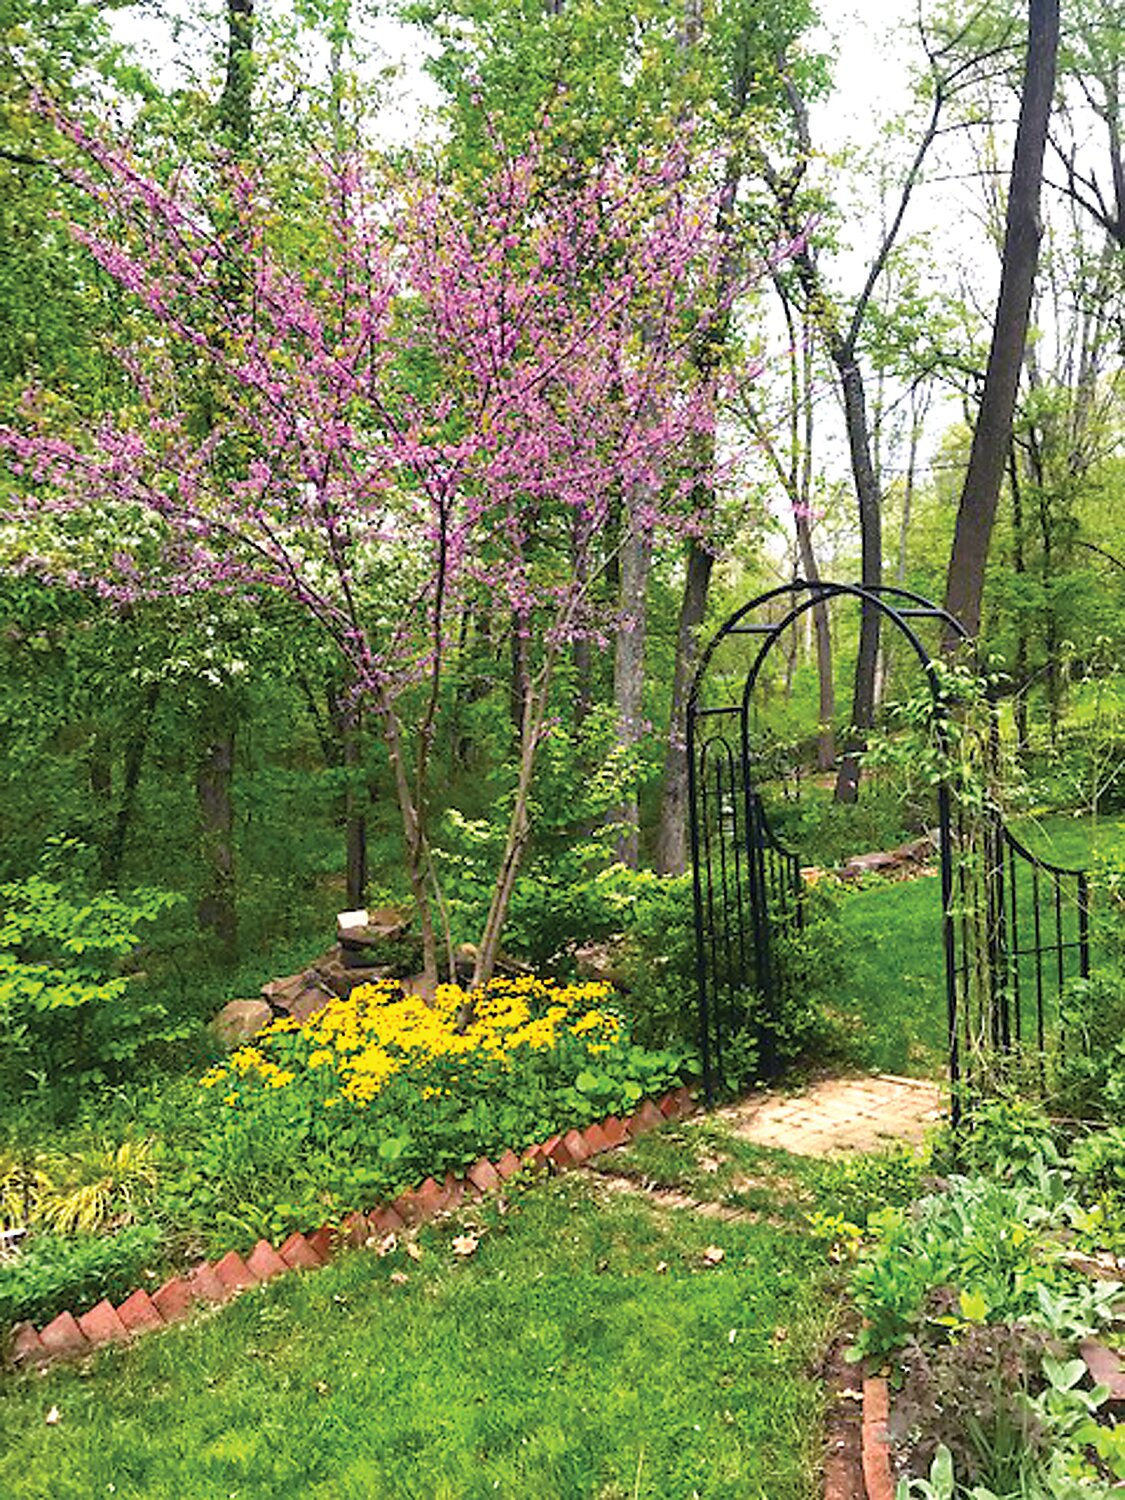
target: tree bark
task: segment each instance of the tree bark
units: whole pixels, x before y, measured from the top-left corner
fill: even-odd
[[[821,771],[828,771],[835,762],[833,723],[835,715],[835,693],[829,613],[827,603],[822,599],[813,605],[811,612],[815,636],[818,677],[818,716],[817,765]],[[820,581],[820,573],[807,514],[795,514],[795,527],[801,570],[806,581],[814,584]]]
[[[1041,229],[1039,210],[1045,146],[1055,81],[1059,31],[1059,0],[1029,0],[1029,25],[1023,88],[1009,189],[1000,287],[983,393],[959,507],[947,578],[945,607],[973,637],[979,632],[984,576],[1010,438],[1038,260]],[[948,650],[957,645],[957,634],[947,627],[945,643]]]
[[[882,581],[881,501],[871,453],[863,377],[852,348],[846,344],[830,350],[839,373],[843,394],[847,435],[857,501],[861,538],[861,583],[866,587],[877,587]],[[836,802],[853,803],[858,798],[859,756],[865,741],[864,731],[874,724],[876,674],[879,654],[880,611],[865,600],[862,605],[853,692],[852,725],[838,772],[835,791]]]
[[[626,530],[620,549],[620,582],[619,611],[614,662],[614,700],[617,718],[617,745],[628,753],[639,743],[643,732],[643,704],[647,590],[652,558],[652,539],[642,527],[637,514],[640,505],[632,502],[628,507]],[[616,840],[616,855],[619,861],[631,868],[636,868],[639,858],[639,807],[634,778],[629,791],[615,815],[623,826]]]
[[[345,818],[346,877],[347,904],[351,910],[365,907],[368,880],[367,859],[367,827],[366,812],[369,792],[362,771],[364,759],[362,722],[349,714],[342,727],[343,761],[346,779],[344,808]]]
[[[160,693],[161,683],[157,680],[150,683],[141,705],[141,712],[133,722],[125,747],[121,795],[113,825],[106,846],[102,863],[103,877],[108,885],[115,886],[119,880],[129,831],[132,822],[138,788],[153,717]]]
[[[201,826],[201,851],[207,874],[197,911],[199,929],[214,935],[227,958],[233,958],[237,951],[237,918],[235,902],[234,807],[232,790],[236,737],[234,724],[225,694],[220,694],[203,708],[200,721],[199,751],[196,768],[196,790]]]
[[[715,556],[693,539],[690,543],[678,623],[676,653],[672,687],[669,734],[665,752],[660,816],[656,854],[656,867],[663,874],[680,874],[686,869],[688,856],[687,822],[688,768],[686,733],[686,712],[687,698],[699,653],[699,629],[704,619]]]
[[[227,0],[227,53],[225,81],[219,103],[219,123],[227,146],[242,155],[250,141],[252,130],[253,51],[254,31],[254,0]]]

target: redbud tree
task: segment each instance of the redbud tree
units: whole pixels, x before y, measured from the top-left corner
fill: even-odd
[[[358,152],[308,167],[298,227],[265,177],[235,167],[149,172],[125,149],[66,120],[91,213],[71,231],[130,301],[129,334],[114,353],[121,381],[111,410],[80,412],[57,393],[28,391],[18,420],[0,431],[9,463],[6,561],[118,602],[207,590],[251,599],[279,593],[323,631],[345,664],[355,706],[378,723],[388,756],[428,978],[436,976],[444,920],[427,830],[431,756],[456,612],[467,599],[489,598],[536,638],[535,671],[525,696],[511,815],[473,978],[491,977],[510,898],[528,840],[536,754],[547,730],[551,677],[565,646],[606,626],[592,618],[591,598],[615,504],[651,541],[693,534],[700,476],[686,462],[714,426],[718,389],[691,354],[726,309],[715,304],[720,243],[713,204],[683,139],[640,161],[553,162],[541,141],[502,161],[486,182],[389,171]],[[730,296],[746,284],[724,275]]]

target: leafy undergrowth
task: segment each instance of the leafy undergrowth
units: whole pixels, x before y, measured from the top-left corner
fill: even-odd
[[[289,1277],[246,1294],[231,1307],[92,1360],[87,1369],[62,1369],[11,1383],[0,1403],[0,1493],[11,1500],[107,1495],[202,1500],[270,1495],[447,1500],[500,1495],[619,1500],[696,1495],[702,1500],[811,1500],[818,1488],[821,1396],[810,1369],[828,1331],[833,1301],[824,1294],[824,1245],[795,1223],[716,1223],[689,1211],[665,1211],[641,1194],[610,1194],[585,1175],[540,1183],[420,1232],[412,1247],[352,1253],[315,1275]]]

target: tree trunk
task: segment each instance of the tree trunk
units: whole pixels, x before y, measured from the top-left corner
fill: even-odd
[[[699,629],[704,619],[715,556],[693,539],[690,543],[679,618],[671,700],[670,723],[665,755],[655,867],[663,874],[680,874],[686,869],[688,856],[687,817],[689,767],[687,758],[686,725],[687,698],[699,653]]]
[[[985,569],[1011,433],[1014,409],[1024,352],[1041,235],[1039,208],[1045,146],[1055,80],[1059,27],[1059,0],[1029,0],[1029,26],[1023,89],[1009,190],[999,293],[983,393],[959,507],[947,578],[945,607],[973,637],[979,632]],[[956,646],[956,634],[947,627],[945,643],[948,650]]]
[[[525,616],[513,610],[510,621],[510,651],[509,712],[512,729],[518,743],[524,721],[528,691],[529,669],[529,646],[528,623]]]
[[[252,128],[253,52],[254,28],[254,0],[227,0],[227,56],[225,80],[219,103],[219,121],[225,145],[241,156],[250,142]]]
[[[367,828],[366,811],[368,799],[368,788],[362,772],[364,759],[362,722],[349,715],[342,727],[343,761],[346,776],[345,793],[346,896],[348,907],[354,910],[365,907],[368,880],[367,861]]]
[[[590,637],[583,628],[582,632],[572,643],[572,660],[574,675],[574,717],[576,727],[581,727],[588,716],[593,702],[594,685],[593,678],[593,655]],[[582,534],[585,524],[576,518],[572,534],[573,565],[576,584],[584,593],[588,580],[588,538]]]
[[[134,812],[138,787],[153,717],[160,693],[160,681],[151,682],[142,701],[141,712],[134,720],[125,746],[121,797],[102,861],[103,876],[107,885],[114,886],[119,882],[128,835]]]
[[[235,756],[235,727],[227,694],[220,694],[204,708],[201,715],[198,758],[196,768],[196,790],[201,829],[201,852],[207,872],[203,891],[197,909],[197,920],[201,931],[214,934],[227,958],[233,958],[237,951],[237,920],[235,903],[234,810],[232,787]]]
[[[849,449],[858,505],[861,537],[861,583],[866,587],[878,587],[882,580],[881,502],[872,459],[867,421],[864,382],[854,352],[847,344],[831,351],[842,385]],[[876,672],[879,651],[880,611],[863,602],[853,691],[852,726],[838,772],[835,793],[836,802],[851,803],[857,800],[860,771],[858,758],[866,740],[864,733],[874,722]]]
[[[614,698],[617,720],[617,745],[628,753],[639,743],[643,730],[643,701],[647,590],[652,558],[652,538],[642,530],[634,506],[630,506],[626,532],[620,549],[620,595],[614,666]],[[639,859],[639,805],[633,775],[630,790],[615,815],[623,826],[616,842],[616,856],[622,864],[635,869]]]
[[[1014,713],[1018,750],[1021,755],[1027,755],[1030,749],[1027,693],[1029,648],[1025,608],[1026,601],[1020,596],[1018,607],[1017,640],[1014,667]],[[1009,456],[1009,472],[1012,507],[1012,569],[1020,579],[1026,575],[1026,563],[1024,547],[1024,524],[1022,494],[1015,445],[1010,443]]]
[[[822,599],[813,606],[811,613],[815,634],[818,677],[818,714],[819,720],[817,758],[818,770],[828,771],[836,761],[833,725],[836,709],[829,613],[827,603]],[[807,514],[795,514],[795,526],[801,569],[806,582],[813,583],[820,582],[820,573]]]

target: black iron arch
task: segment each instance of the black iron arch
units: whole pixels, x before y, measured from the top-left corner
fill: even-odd
[[[971,649],[972,643],[956,617],[906,587],[796,580],[760,594],[733,611],[702,652],[687,700],[687,742],[700,1047],[708,1102],[713,1101],[732,1051],[745,1060],[752,1049],[756,1071],[768,1077],[778,1070],[774,1031],[784,995],[776,961],[777,942],[800,931],[803,919],[803,882],[798,855],[776,838],[757,791],[750,719],[755,688],[772,647],[808,610],[837,598],[849,598],[893,623],[912,648],[932,694],[937,735],[944,739],[947,712],[937,654],[929,649],[920,630],[936,624]],[[1025,1029],[1036,1038],[1041,1076],[1047,1041],[1044,971],[1049,960],[1054,1001],[1060,1005],[1070,968],[1089,973],[1089,886],[1084,872],[1062,869],[1035,856],[996,819],[983,832],[975,824],[976,859],[965,858],[966,823],[959,815],[949,784],[937,785],[942,945],[953,1118],[961,1108],[963,1055],[975,1057],[982,1039],[1002,1053],[1020,1047]],[[701,697],[719,647],[737,637],[757,638],[759,644],[729,701],[703,704]],[[1023,1027],[1024,995],[1034,996],[1034,1013]],[[1063,920],[1064,894],[1071,917]]]

